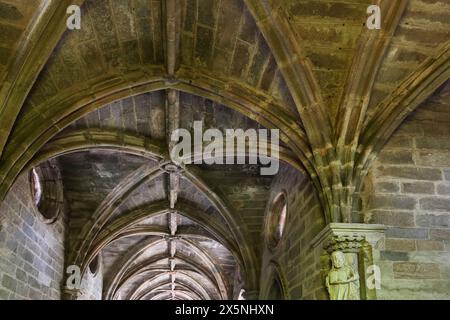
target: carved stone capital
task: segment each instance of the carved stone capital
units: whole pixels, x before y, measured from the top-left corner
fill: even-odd
[[[345,255],[346,263],[358,280],[357,289],[357,294],[360,299],[376,299],[376,290],[366,285],[366,281],[369,275],[368,271],[374,262],[373,253],[373,249],[378,249],[380,245],[380,240],[384,237],[384,233],[386,229],[385,225],[371,224],[332,223],[324,228],[311,242],[312,247],[320,257],[322,264],[322,271],[325,282],[332,267],[331,259],[333,252],[341,252]],[[333,289],[330,294],[330,298],[336,298]]]
[[[313,248],[321,247],[329,253],[339,250],[346,252],[356,252],[363,246],[365,242],[374,247],[376,247],[378,242],[384,235],[386,228],[384,225],[376,224],[365,224],[343,223],[329,223],[311,242]]]

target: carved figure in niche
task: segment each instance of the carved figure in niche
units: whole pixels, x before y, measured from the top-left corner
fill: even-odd
[[[359,288],[358,284],[359,278],[358,274],[354,271],[353,267],[348,264],[345,257],[344,253],[340,251],[336,251],[331,254],[332,267],[328,274],[326,278],[326,286],[328,290],[329,294],[331,300],[359,300]]]

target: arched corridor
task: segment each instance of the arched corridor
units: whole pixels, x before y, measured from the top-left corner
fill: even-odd
[[[448,0],[375,0],[380,9],[381,29],[367,27],[369,0],[35,0],[0,0],[0,299],[73,300],[301,300],[450,299],[450,8]]]

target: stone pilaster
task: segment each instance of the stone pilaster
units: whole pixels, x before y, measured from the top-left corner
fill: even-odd
[[[320,256],[321,264],[321,271],[324,281],[331,267],[331,254],[336,251],[344,252],[347,262],[359,276],[359,285],[360,299],[365,300],[371,300],[376,299],[376,287],[375,283],[371,277],[376,273],[377,263],[379,256],[378,250],[383,246],[385,225],[369,224],[335,223],[331,223],[324,228],[312,241],[312,245],[316,255]]]

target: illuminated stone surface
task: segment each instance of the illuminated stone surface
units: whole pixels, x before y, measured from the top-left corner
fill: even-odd
[[[376,243],[360,240],[361,252],[347,246],[344,252],[355,263],[379,268],[381,287],[361,295],[361,299],[450,299],[450,163],[449,56],[450,4],[443,0],[381,1],[382,30],[368,30],[365,26],[370,0],[225,0],[151,0],[58,0],[40,1],[0,0],[0,299],[237,299],[244,293],[246,299],[330,299],[324,282],[331,266],[328,251],[318,239],[339,224],[358,239],[367,234],[359,225],[384,225],[385,232]],[[260,165],[195,165],[169,170],[169,134],[176,128],[192,129],[194,121],[203,121],[204,129],[279,129],[282,137],[280,170],[275,176],[260,176]],[[62,209],[54,222],[41,216],[49,207],[34,206],[28,171],[52,158],[63,186],[43,189],[43,202]],[[286,193],[287,211],[284,230],[275,246],[267,244],[266,227],[271,205],[279,193]],[[81,30],[66,30],[66,9],[71,5],[81,6]],[[68,288],[66,269],[71,265],[79,266],[84,278],[78,291]],[[372,273],[360,275],[362,289]],[[98,269],[89,266],[97,258]]]

